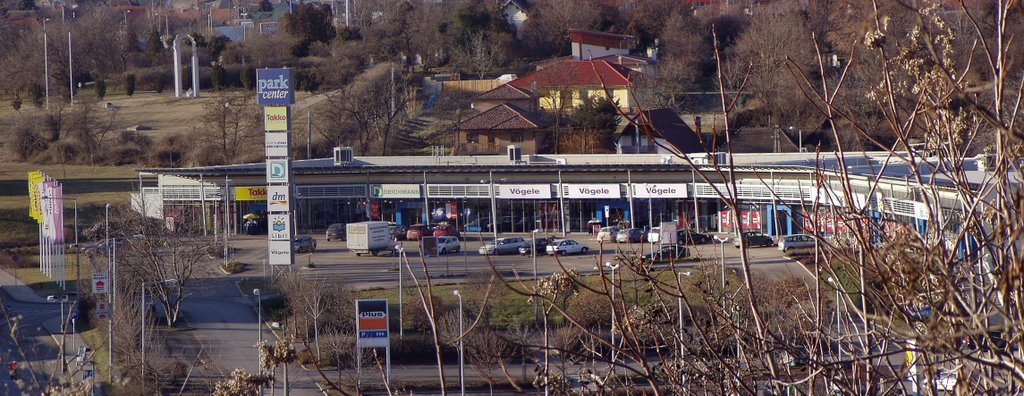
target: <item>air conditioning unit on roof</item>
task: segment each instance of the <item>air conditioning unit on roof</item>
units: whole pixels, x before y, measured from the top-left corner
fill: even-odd
[[[335,147],[333,151],[333,158],[335,166],[346,165],[351,164],[353,160],[353,152],[352,147]]]

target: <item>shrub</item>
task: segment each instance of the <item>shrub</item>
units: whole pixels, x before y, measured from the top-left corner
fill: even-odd
[[[125,91],[127,96],[131,96],[134,94],[136,87],[136,76],[130,73],[125,75],[125,82],[124,80],[125,87]]]
[[[16,94],[14,98],[11,101],[11,105],[14,110],[18,111],[21,107],[23,102],[19,95]]]
[[[162,93],[167,84],[167,80],[168,80],[167,76],[163,74],[159,74],[154,81],[154,90],[158,93]]]
[[[94,85],[95,91],[96,94],[99,99],[103,99],[105,96],[107,87],[106,84],[105,80],[100,79],[100,80],[95,81]]]
[[[32,103],[36,105],[36,107],[41,107],[44,105],[45,95],[44,87],[40,84],[34,82],[29,89],[29,97]]]
[[[247,90],[252,90],[255,85],[255,67],[247,66],[240,71],[240,80],[243,87]]]
[[[214,90],[220,90],[224,86],[225,74],[225,69],[220,65],[218,64],[211,67],[211,82]]]
[[[45,140],[35,132],[30,125],[21,124],[15,126],[11,132],[11,137],[7,144],[10,152],[18,161],[26,161],[45,150],[48,146]]]
[[[246,264],[241,262],[233,261],[221,266],[224,271],[230,274],[236,274],[245,270]]]

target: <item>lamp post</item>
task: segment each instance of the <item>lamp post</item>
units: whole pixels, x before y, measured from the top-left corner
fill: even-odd
[[[262,343],[262,305],[261,290],[258,288],[254,288],[253,291],[254,296],[257,298],[258,304],[258,335],[257,339],[258,341],[258,345]]]
[[[726,283],[725,278],[726,278],[725,273],[726,271],[724,254],[725,250],[725,243],[729,242],[730,237],[720,238],[716,235],[713,240],[720,244],[721,264],[722,271],[721,274],[721,285],[724,293]]]
[[[49,21],[49,18],[43,18],[43,35],[44,40],[43,44],[44,60],[44,75],[45,97],[45,108],[49,110],[49,90],[48,57],[48,39],[46,27],[46,22]]]
[[[398,259],[398,283],[399,287],[398,294],[399,320],[399,327],[400,339],[404,338],[404,309],[403,304],[404,300],[403,291],[403,283],[404,277],[403,268],[404,248],[399,244],[396,248]]]
[[[124,17],[124,29],[127,30],[127,13],[128,15],[131,11],[132,10],[127,10],[123,13]]]
[[[140,308],[142,312],[141,318],[141,367],[142,373],[141,377],[144,382],[145,380],[146,365],[145,360],[145,337],[146,313],[147,309],[145,301],[146,286],[163,283],[169,285],[177,284],[177,279],[166,279],[166,280],[146,282],[142,283],[141,303]]]
[[[538,247],[536,241],[536,233],[541,230],[535,229],[531,231],[531,251],[533,271],[533,276],[535,283],[535,290],[539,288],[538,267],[537,262],[537,251]],[[539,314],[539,299],[534,298],[535,312],[535,320]]]
[[[112,329],[113,321],[112,317],[108,317],[108,381],[113,383],[113,357],[114,353],[113,342],[113,333]],[[112,262],[110,254],[111,247],[109,235],[110,228],[109,225],[109,211],[111,206],[109,203],[105,205],[105,248],[107,252],[108,270],[111,280],[113,279],[112,266]],[[116,293],[116,289],[111,286],[111,293]],[[113,294],[111,294],[110,301],[112,306],[113,298]]]
[[[460,395],[465,396],[464,367],[464,353],[463,338],[464,334],[463,313],[463,300],[461,294],[458,289],[453,290],[453,294],[458,297],[459,307],[459,337],[458,341],[459,359],[459,371]]]
[[[612,369],[614,372],[614,365],[616,361],[615,336],[615,325],[616,321],[615,306],[615,291],[616,287],[615,278],[615,273],[620,264],[613,264],[609,261],[604,265],[611,270],[611,289],[610,296],[612,305],[611,314],[611,318],[610,337],[612,349],[611,352],[611,357]]]
[[[687,271],[677,273],[677,282],[679,286],[679,297],[677,298],[678,308],[678,330],[680,341],[679,354],[680,352],[680,359],[684,356],[685,350],[683,340],[683,321],[683,295],[681,283],[682,283],[681,278],[683,276],[690,276],[691,272]]]

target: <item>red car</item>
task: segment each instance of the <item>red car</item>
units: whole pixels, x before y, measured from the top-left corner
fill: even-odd
[[[460,233],[457,228],[449,225],[439,225],[434,229],[433,234],[434,237],[448,236],[457,237],[461,237]]]
[[[429,234],[429,230],[426,224],[412,224],[408,229],[406,233],[406,239],[411,240],[418,240],[422,237]]]

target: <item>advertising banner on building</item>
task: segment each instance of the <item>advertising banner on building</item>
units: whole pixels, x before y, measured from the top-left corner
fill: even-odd
[[[267,200],[267,187],[261,186],[239,186],[234,188],[234,200],[239,201],[263,201]]]
[[[608,199],[606,198],[616,199],[621,198],[620,184],[563,184],[564,192],[564,197],[568,198],[585,199]]]
[[[687,184],[651,183],[636,183],[631,185],[633,197],[636,198],[687,198]]]
[[[265,143],[266,155],[269,157],[288,157],[289,153],[289,134],[284,132],[267,132],[265,135]]]
[[[286,106],[294,103],[294,91],[292,74],[292,70],[287,68],[281,68],[279,69],[257,69],[256,83],[258,104],[262,106]]]
[[[498,193],[501,199],[551,199],[551,188],[549,184],[519,184],[517,185],[499,185]]]
[[[284,185],[267,186],[267,190],[268,198],[267,196],[268,210],[270,212],[289,212],[290,194],[290,186]]]
[[[270,183],[289,183],[289,160],[285,159],[267,159],[267,181]]]
[[[375,198],[420,198],[421,194],[420,185],[416,184],[375,184],[371,186],[371,196]]]
[[[356,300],[357,332],[357,348],[385,348],[389,346],[389,319],[388,300],[376,299],[374,300]]]
[[[291,216],[287,213],[282,214],[269,214],[268,217],[268,239],[274,241],[291,241]]]
[[[286,106],[268,106],[264,108],[264,129],[268,132],[276,132],[287,131],[291,129],[290,118],[290,109]]]
[[[271,265],[291,265],[293,262],[291,241],[287,240],[280,241],[276,240],[270,240],[268,243],[268,263]]]

